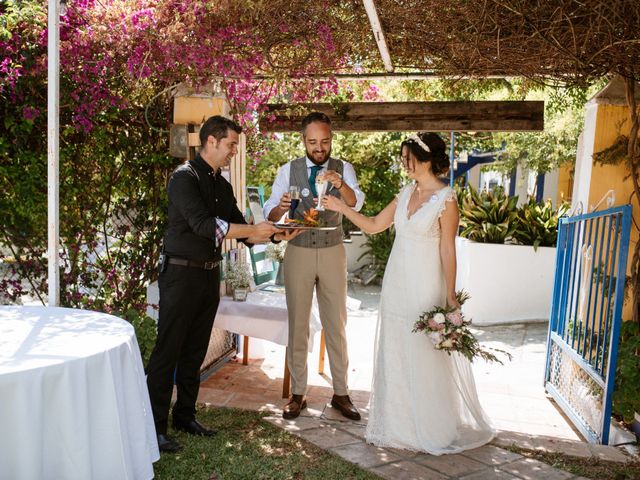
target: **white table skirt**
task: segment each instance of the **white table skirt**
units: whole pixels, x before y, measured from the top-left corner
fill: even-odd
[[[264,339],[282,345],[288,345],[288,315],[285,295],[282,293],[257,290],[249,293],[245,302],[234,302],[231,297],[222,297],[214,323],[215,327],[250,337]],[[311,338],[322,329],[316,307],[311,311],[310,324],[310,334]],[[313,346],[313,342],[309,342],[309,352]]]
[[[133,327],[127,321],[102,313],[64,308],[8,306],[0,309],[0,479],[40,480],[45,479],[85,480],[92,479],[150,479],[154,476],[152,463],[159,459],[155,431],[141,358]]]

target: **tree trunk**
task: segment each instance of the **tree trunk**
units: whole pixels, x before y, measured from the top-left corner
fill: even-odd
[[[640,206],[640,145],[638,142],[638,135],[640,128],[640,123],[635,96],[635,80],[632,78],[624,78],[626,98],[630,113],[631,125],[628,144],[628,152],[630,172],[634,187],[634,194]],[[631,263],[631,284],[633,289],[632,298],[632,312],[633,320],[640,325],[640,241],[637,241],[634,248]],[[640,227],[634,222],[636,229],[640,230]]]

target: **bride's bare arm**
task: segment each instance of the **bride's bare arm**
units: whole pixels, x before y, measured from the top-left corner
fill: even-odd
[[[455,294],[456,268],[456,258],[455,239],[457,234],[459,221],[459,213],[457,203],[454,199],[446,201],[445,205],[445,209],[439,220],[441,229],[440,248],[440,253],[443,271],[445,279],[447,292],[447,302],[450,306],[459,307]]]
[[[329,195],[324,197],[322,202],[325,208],[329,210],[336,211],[341,213],[364,232],[370,234],[378,233],[384,231],[392,225],[397,203],[397,198],[392,201],[379,213],[373,217],[368,217],[357,212],[348,206],[340,199]]]

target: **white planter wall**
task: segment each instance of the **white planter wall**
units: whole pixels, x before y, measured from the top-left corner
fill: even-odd
[[[368,255],[358,260],[358,257],[368,249],[365,245],[366,237],[364,234],[352,233],[351,235],[350,242],[346,242],[344,243],[347,259],[347,271],[352,272],[360,267],[372,264],[372,257]]]
[[[459,237],[456,239],[457,259],[457,267],[456,290],[465,289],[472,296],[463,307],[464,314],[472,319],[475,324],[482,325],[529,321],[549,320],[555,265],[556,249],[551,247],[539,247],[536,252],[532,246],[503,245],[478,243]]]

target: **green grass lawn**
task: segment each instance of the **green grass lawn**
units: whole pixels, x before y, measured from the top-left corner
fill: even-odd
[[[266,414],[242,410],[222,408],[201,409],[196,418],[205,425],[219,430],[217,435],[209,438],[192,436],[184,433],[169,430],[168,435],[184,445],[184,450],[177,454],[162,454],[161,459],[153,465],[157,480],[183,479],[187,480],[294,479],[326,480],[331,479],[379,479],[379,477],[356,466],[270,424],[262,419]]]

